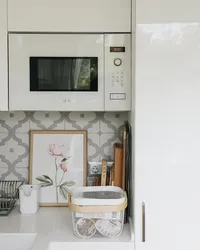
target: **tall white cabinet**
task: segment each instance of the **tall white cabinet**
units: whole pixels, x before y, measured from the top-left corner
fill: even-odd
[[[7,73],[8,75],[7,68],[7,10],[6,12],[7,6],[7,1],[5,0],[0,0],[0,111],[4,110],[8,110],[8,78]]]
[[[200,250],[199,236],[200,214],[200,15],[196,13],[200,8],[200,2],[196,0],[187,1],[173,0],[138,0],[136,7],[136,61],[135,98],[135,197],[134,221],[135,233],[135,250]]]

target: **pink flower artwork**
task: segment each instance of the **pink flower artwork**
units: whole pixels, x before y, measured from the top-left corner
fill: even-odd
[[[59,166],[64,172],[68,172],[67,171],[66,163],[60,163]]]
[[[54,185],[56,189],[56,199],[58,203],[58,191],[60,191],[60,193],[66,200],[67,198],[67,192],[69,191],[69,187],[71,187],[75,185],[76,183],[73,181],[65,181],[63,182],[64,177],[68,170],[67,166],[68,164],[68,159],[72,157],[68,156],[67,157],[67,152],[63,152],[65,148],[64,145],[60,144],[50,144],[47,150],[50,155],[54,158],[55,174],[55,179],[54,181],[47,175],[38,176],[36,179],[41,182],[40,183],[41,187],[48,187]],[[58,175],[58,171],[62,170],[62,176],[59,180]]]
[[[64,148],[64,145],[62,145],[50,144],[48,150],[50,155],[55,156],[61,156],[62,158],[63,154],[61,151],[63,146]]]

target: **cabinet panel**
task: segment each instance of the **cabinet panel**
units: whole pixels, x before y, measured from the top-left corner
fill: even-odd
[[[143,24],[148,23],[160,23],[179,22],[180,20],[183,22],[200,22],[199,7],[199,0],[192,0],[188,1],[176,0],[177,1],[171,0],[140,0],[138,1],[137,2],[137,14],[136,12],[137,23]]]
[[[6,0],[0,0],[0,111],[3,110],[8,110],[8,88],[7,69],[7,7]]]
[[[149,24],[137,26],[136,57],[136,101],[135,160],[136,169],[135,174],[136,185],[135,202],[135,228],[136,250],[165,250],[174,249],[179,250],[200,249],[199,233],[200,217],[200,200],[199,196],[200,190],[200,159],[199,155],[200,145],[200,51],[199,47],[200,41],[200,23],[172,23],[170,24]],[[142,242],[142,234],[144,227],[142,223],[142,202],[145,202],[145,238],[146,242]]]
[[[14,0],[8,0],[8,27],[9,31],[13,31],[56,32],[131,32],[131,0],[65,0]]]

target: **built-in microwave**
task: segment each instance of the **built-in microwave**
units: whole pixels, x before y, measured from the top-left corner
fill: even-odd
[[[29,34],[14,34],[9,34],[9,110],[44,110],[77,111],[131,110],[131,34]]]

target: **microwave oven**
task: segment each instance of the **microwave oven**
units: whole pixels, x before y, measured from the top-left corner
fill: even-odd
[[[121,111],[131,110],[131,34],[33,34],[22,34],[14,33],[9,35],[9,110],[43,110],[47,111],[51,110],[68,111],[112,111],[116,110]]]

